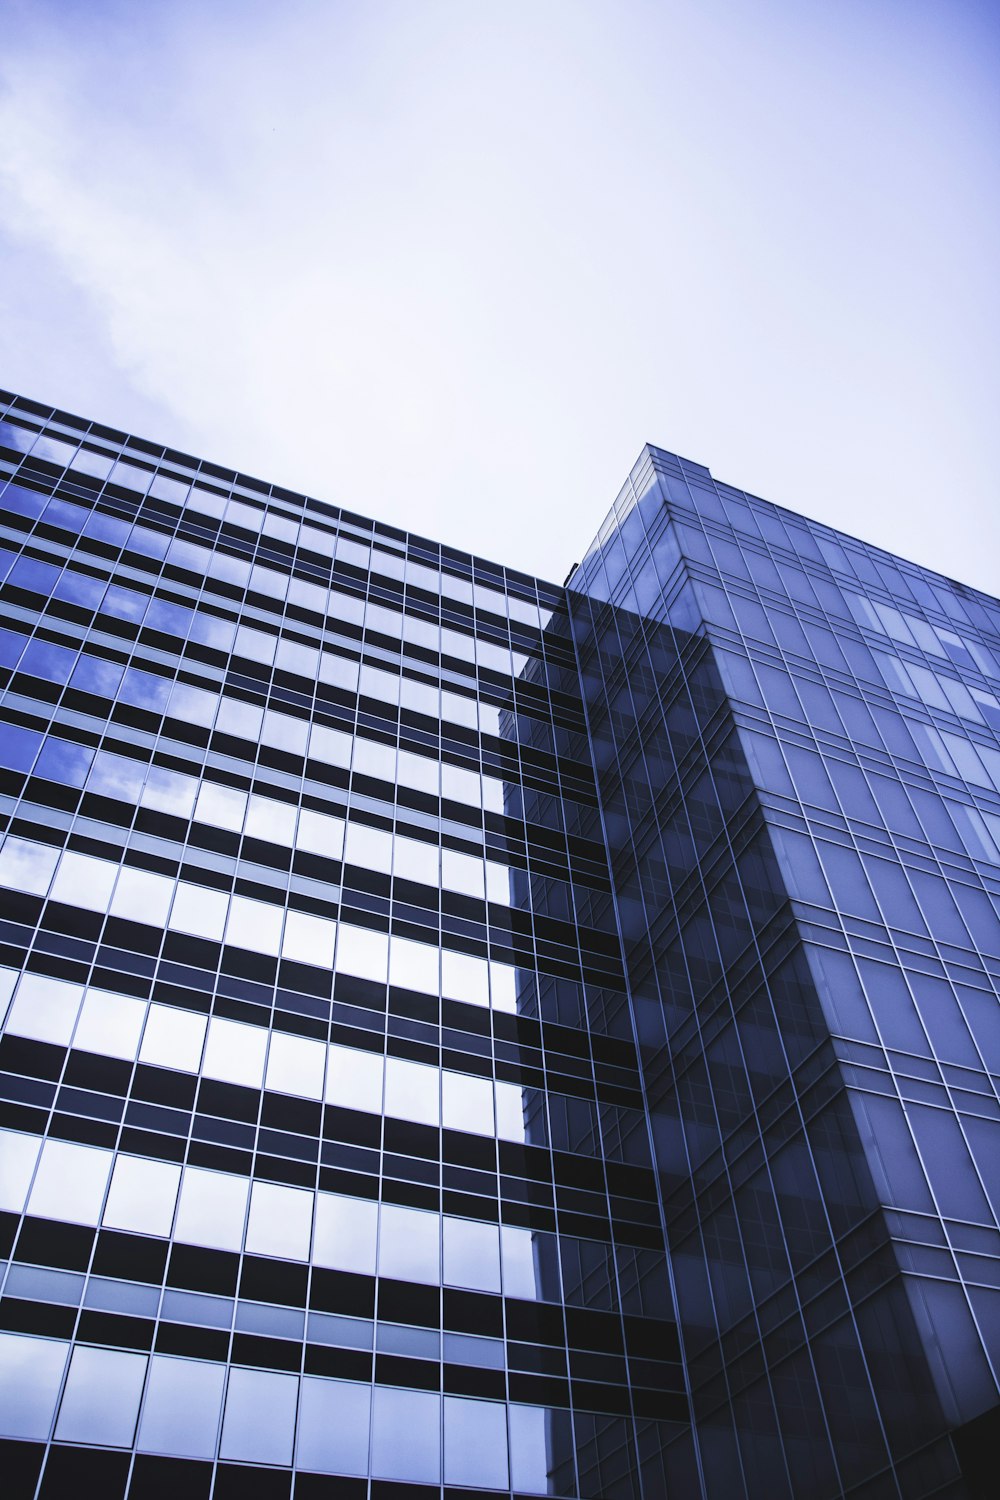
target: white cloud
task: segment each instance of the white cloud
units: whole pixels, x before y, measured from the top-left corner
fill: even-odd
[[[707,462],[718,475],[989,587],[981,532],[996,518],[986,499],[997,453],[987,437],[997,363],[990,331],[997,214],[981,203],[988,174],[973,117],[987,73],[970,23],[947,34],[919,14],[889,54],[882,19],[841,8],[838,23],[806,20],[782,5],[645,5],[403,3],[179,4],[34,5],[12,12],[2,61],[4,181],[19,349],[7,349],[5,383],[31,378],[31,393],[557,579],[582,550],[645,439]],[[951,74],[926,72],[940,50],[951,50]]]

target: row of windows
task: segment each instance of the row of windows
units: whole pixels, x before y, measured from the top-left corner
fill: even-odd
[[[143,795],[144,806],[175,817],[191,818],[203,773],[213,788],[225,785],[247,794],[255,774],[263,777],[263,795],[295,805],[304,771],[306,802],[319,811],[325,806],[343,819],[353,770],[353,806],[390,820],[395,814],[415,827],[458,839],[525,851],[525,839],[535,861],[563,866],[568,853],[561,839],[555,848],[549,830],[568,834],[576,862],[602,886],[606,868],[593,811],[569,798],[520,787],[518,782],[439,759],[432,744],[424,754],[347,731],[269,711],[252,710],[245,732],[260,724],[259,738],[253,740],[221,735],[203,758],[189,741],[198,735],[179,720],[165,724],[161,733],[134,727],[128,710],[115,710],[111,726],[95,714],[96,705],[86,698],[87,715],[67,706],[51,714],[54,732],[42,741],[45,706],[13,689],[3,699],[5,718],[0,721],[0,766],[72,789],[115,797],[117,785],[133,808]],[[310,734],[310,760],[292,759],[282,745],[292,743],[301,728]],[[243,700],[225,699],[223,705],[224,722],[235,724],[242,718]],[[492,814],[483,832],[482,803],[502,807],[503,825]],[[221,828],[238,835],[245,826],[229,811]],[[103,737],[110,748],[94,758]]]
[[[0,664],[36,675],[152,713],[196,724],[200,728],[263,744],[301,758],[307,758],[345,770],[353,763],[364,774],[502,814],[505,809],[503,782],[441,760],[390,746],[296,716],[131,667],[126,669],[84,652],[81,656],[46,641],[31,641],[7,629],[0,631]],[[30,740],[23,739],[15,767],[29,770]]]
[[[393,578],[402,579],[426,590],[494,614],[507,615],[531,627],[539,623],[539,612],[533,601],[494,586],[493,581],[473,580],[432,567],[376,541],[374,548],[361,529],[347,521],[322,523],[318,518],[305,520],[285,508],[267,507],[246,497],[229,499],[216,487],[194,484],[175,473],[156,473],[108,453],[103,454],[92,447],[77,449],[59,438],[36,437],[21,425],[4,422],[0,424],[0,444],[70,469],[67,480],[81,473],[129,491],[135,497],[147,495],[172,510],[186,508],[207,520],[275,540],[288,548],[296,547]]]
[[[104,596],[104,581],[94,571],[106,572],[109,548],[124,551],[103,608],[138,626],[149,606],[150,574],[166,569],[167,580],[177,569],[231,607],[244,592],[268,615],[282,617],[286,603],[317,618],[328,617],[328,629],[354,640],[364,628],[374,633],[509,675],[513,663],[519,673],[540,644],[529,630],[509,621],[506,612],[478,616],[478,632],[467,634],[438,619],[437,606],[423,594],[407,591],[404,604],[403,585],[385,579],[379,593],[366,600],[363,576],[334,574],[334,585],[314,581],[328,570],[306,562],[294,573],[292,557],[276,553],[261,538],[254,563],[254,544],[227,538],[225,546],[205,545],[200,527],[175,535],[163,528],[163,517],[141,517],[154,525],[134,523],[99,509],[91,511],[57,498],[53,499],[10,485],[2,496],[8,515],[38,520],[33,541],[50,561],[4,551],[3,573],[12,584],[96,609]],[[473,626],[471,607],[445,603],[446,621]],[[72,548],[74,557],[66,572],[58,576]],[[513,659],[507,629],[513,633]],[[126,577],[139,587],[124,587]],[[9,533],[11,542],[17,539],[16,528]],[[75,541],[61,543],[62,533]]]
[[[926,855],[933,851],[940,862],[953,861],[955,853],[965,853],[973,859],[995,864],[1000,856],[1000,815],[898,778],[786,740],[781,745],[772,737],[741,725],[740,740],[758,785],[771,793],[801,804],[807,815],[810,807],[843,818],[858,839],[884,841],[884,830],[893,835],[888,845]]]
[[[741,661],[731,649],[717,653],[730,693],[748,711],[761,710],[778,724],[778,736],[787,747],[808,734],[824,753],[830,740],[828,759],[837,773],[843,752],[862,756],[874,751],[889,764],[908,769],[907,762],[959,780],[994,797],[1000,788],[1000,752],[986,737],[973,739],[933,725],[911,712],[901,712],[893,702],[886,705],[871,690],[873,663],[851,693],[825,686],[801,673],[773,667],[760,660]]]
[[[876,598],[871,599],[844,590],[844,597],[858,626],[884,635],[932,658],[942,658],[961,668],[967,668],[987,676],[1000,677],[1000,668],[984,645],[971,638],[966,638],[942,626],[933,626],[907,610],[900,610]]]
[[[362,1035],[340,1032],[345,1040],[334,1042],[215,1014],[209,1019],[204,1013],[34,973],[23,974],[6,1020],[6,1035],[62,1049],[72,1046],[74,1083],[88,1086],[87,1068],[79,1066],[87,1056],[110,1058],[191,1076],[192,1088],[153,1089],[152,1098],[169,1098],[176,1109],[192,1103],[196,1077],[368,1114],[512,1142],[547,1145],[642,1166],[648,1162],[648,1148],[631,1070],[599,1064],[596,1089],[589,1062],[553,1051],[548,1054],[548,1090],[541,1092],[541,1055],[498,1042],[497,1070],[519,1076],[518,1055],[532,1071],[524,1084],[491,1077],[489,1044],[467,1053],[469,1072],[437,1065],[437,1028],[424,1027],[428,1040],[419,1050],[424,1062],[398,1055],[383,1056],[383,1033],[366,1032],[364,1046],[350,1045]],[[251,1097],[214,1106],[228,1116],[256,1119],[257,1104]],[[59,1076],[56,1056],[12,1063],[46,1078]],[[91,1086],[126,1093],[128,1078],[107,1079],[98,1068]],[[449,1034],[448,1061],[459,1061],[461,1037]],[[4,970],[0,976],[9,992],[16,971]],[[418,1027],[405,1030],[411,1049],[416,1047]],[[297,1128],[319,1130],[319,1116],[308,1125],[298,1118]],[[145,1096],[141,1081],[136,1083],[137,1097]],[[171,1115],[169,1129],[182,1122]]]
[[[548,1494],[554,1439],[559,1434],[562,1462],[571,1461],[570,1414],[531,1407],[327,1379],[80,1345],[61,1341],[0,1332],[0,1432],[9,1437],[44,1441],[53,1425],[55,1441],[135,1448],[139,1451],[206,1459],[216,1456],[252,1464],[289,1465],[308,1471],[452,1484]]]
[[[443,720],[486,734],[553,754],[553,734],[559,738],[560,753],[573,753],[576,729],[567,730],[551,717],[541,682],[517,679],[517,714],[508,688],[488,683],[479,697],[468,696],[453,688],[477,686],[449,667],[408,657],[402,677],[399,649],[366,641],[366,660],[358,667],[359,640],[343,633],[329,632],[323,651],[297,621],[292,629],[279,633],[260,611],[246,608],[239,617],[224,618],[215,610],[193,609],[161,597],[150,599],[69,569],[55,577],[49,564],[23,557],[11,569],[10,582],[52,601],[49,612],[58,615],[81,606],[102,612],[89,635],[88,650],[102,654],[110,671],[112,660],[122,661],[123,640],[139,633],[141,618],[144,648],[155,656],[164,634],[177,639],[179,649],[199,659],[201,673],[205,655],[232,652],[257,676],[273,668],[307,684],[319,684],[320,696],[361,693],[394,708]],[[39,651],[22,666],[49,681],[64,682],[71,662],[57,651]],[[118,682],[111,678],[105,683],[72,685],[113,696]],[[572,719],[574,704],[568,699],[560,704],[560,717]],[[28,623],[33,617],[11,604],[11,621],[18,615]],[[425,680],[442,671],[445,686]],[[506,702],[492,703],[492,696],[506,698]]]
[[[735,533],[741,555],[755,557],[760,549],[773,557],[783,581],[806,567],[843,573],[853,583],[882,590],[904,602],[957,623],[1000,633],[1000,619],[993,600],[970,589],[958,589],[952,582],[856,539],[833,532],[770,503],[738,493],[705,477],[688,475],[686,482],[666,464],[659,470],[668,495],[670,513],[692,523],[712,539],[731,540]],[[606,538],[619,522],[613,513],[602,526],[601,537]]]
[[[909,682],[901,660],[890,667],[887,655],[841,637],[840,646],[852,656],[846,692],[843,665],[831,670],[812,653],[797,652],[794,662],[771,657],[758,645],[763,631],[742,620],[743,629],[753,642],[755,685],[742,673],[740,698],[765,707],[776,718],[846,736],[853,744],[888,748],[890,753],[919,761],[995,791],[1000,783],[1000,757],[980,708],[996,712],[993,696],[979,692],[978,704],[961,684],[917,667],[910,668],[938,687],[948,681],[954,705],[945,698],[945,711],[976,723],[984,738],[954,734],[944,727],[941,732],[916,715],[908,704],[905,717],[900,715],[893,700],[872,689],[888,684],[891,693],[922,702],[931,691],[918,692]],[[722,645],[748,649],[742,640],[733,641],[731,624],[725,624]],[[812,678],[817,665],[826,675],[822,685]],[[708,611],[709,623],[718,623],[719,609]],[[942,737],[948,742],[951,754],[939,753]],[[768,617],[780,635],[778,616]],[[732,650],[728,651],[730,670],[735,670]]]
[[[120,622],[117,633],[135,634],[143,620],[149,629],[166,632],[224,652],[232,649],[237,621],[252,618],[256,625],[246,625],[237,643],[238,653],[262,666],[274,666],[277,641],[273,625],[261,610],[245,608],[239,616],[224,617],[218,607],[205,611],[134,591],[96,577],[92,565],[83,573],[71,567],[61,572],[59,566],[24,555],[12,563],[13,553],[6,552],[3,570],[12,584],[75,607],[100,608]],[[285,640],[279,648],[279,667],[315,682],[319,671],[320,680],[349,691],[357,685],[357,666],[333,653],[357,650],[364,600],[341,593],[334,596],[337,616],[327,650],[320,655],[306,627],[296,620],[292,629],[302,638]],[[405,632],[406,640],[420,638],[420,651],[429,647],[436,653],[441,643],[436,625],[392,611],[371,601],[369,627],[377,625],[388,632],[379,645],[369,640],[369,652],[398,665],[398,645],[386,655],[383,642],[400,642]],[[476,638],[449,632],[447,647],[472,670],[476,659]],[[505,646],[489,664],[508,678],[513,667]],[[499,708],[483,705],[484,730],[497,733]],[[457,702],[451,705],[463,724],[469,716]],[[499,649],[483,638],[480,655]],[[400,687],[397,679],[390,692],[397,703]],[[293,580],[293,589],[315,588]],[[199,567],[198,577],[206,577],[206,566]],[[527,689],[529,694],[542,686],[540,682]],[[117,578],[132,570],[118,568]],[[518,680],[524,690],[527,681],[522,675]],[[411,684],[410,695],[418,694],[418,688]],[[357,615],[358,625],[346,623]],[[423,712],[424,703],[413,705]]]
[[[384,985],[387,981],[411,990],[514,1013],[517,1002],[516,970],[507,964],[395,936],[391,942],[387,933],[237,895],[93,857],[8,835],[0,849],[0,880],[7,889],[50,898],[92,912],[103,912],[130,921],[219,942],[251,952],[348,974]]]
[[[318,915],[313,923],[293,918],[281,935],[284,878],[269,874],[269,865],[287,871],[292,851],[331,862],[328,869],[312,867],[326,878],[291,884],[321,902],[311,910],[335,915],[341,877],[349,887],[372,885],[357,873],[363,871],[501,907],[535,910],[538,917],[573,922],[581,929],[614,930],[610,903],[582,885],[553,880],[540,869],[533,875],[468,852],[407,836],[415,831],[401,823],[396,833],[267,798],[204,781],[198,794],[195,824],[232,831],[232,820],[243,821],[243,862],[216,856],[196,892],[186,888],[171,908],[173,881],[165,875],[119,866],[119,859],[96,858],[12,837],[0,853],[0,876],[10,887],[67,904],[242,947],[323,967],[331,966],[335,931],[328,919]],[[268,886],[258,894],[280,904],[268,910],[252,909],[262,924],[256,934],[215,874],[228,875],[235,874]],[[152,767],[138,805],[166,813],[176,782],[187,778]],[[118,757],[108,754],[92,774],[90,789],[127,803],[129,798],[115,769],[113,789],[95,780]],[[165,858],[180,850],[164,841],[160,850]],[[202,862],[194,848],[185,872]],[[121,760],[131,776],[137,763]],[[288,828],[294,829],[292,842],[286,842]]]
[[[119,1153],[97,1147],[3,1130],[0,1210],[17,1214],[24,1210],[36,1218],[166,1238],[209,1249],[292,1260],[339,1271],[427,1285],[459,1287],[528,1300],[561,1301],[564,1279],[569,1300],[580,1303],[582,1267],[590,1280],[615,1283],[614,1255],[609,1245],[517,1226],[462,1218],[377,1200],[287,1185],[199,1167]],[[600,1299],[588,1295],[585,1305],[617,1306],[617,1296],[608,1289]]]
[[[22,975],[5,1021],[8,1034],[120,1059],[140,1062],[257,1089],[262,1088],[377,1114],[522,1142],[525,1138],[525,1108],[521,1090],[514,1085],[452,1071],[319,1040],[200,1013],[31,973]],[[0,969],[0,987],[10,992],[17,973]]]
[[[53,1269],[16,1260],[10,1265],[3,1286],[3,1297],[45,1305],[153,1320],[207,1330],[248,1334],[346,1351],[396,1355],[479,1370],[504,1371],[508,1350],[502,1337],[459,1332],[360,1316],[349,1316],[287,1305],[156,1285],[95,1274]],[[575,1348],[563,1350],[511,1341],[512,1368],[529,1370],[540,1362],[565,1379],[568,1353],[575,1355],[577,1367],[584,1363],[580,1356],[594,1351]],[[135,1248],[135,1237],[113,1232],[105,1238]],[[667,1379],[672,1372],[658,1371]]]
[[[344,857],[344,820],[327,817],[320,825],[291,803],[248,794],[235,786],[155,766],[149,767],[142,761],[0,720],[0,766],[78,789],[150,808],[177,817],[276,843],[289,850],[296,846],[338,861]],[[478,809],[504,813],[504,783],[453,764],[345,733],[321,724],[312,724],[270,710],[265,714],[237,700],[224,700],[226,724],[239,725],[249,739],[254,718],[259,725],[259,744],[279,749],[289,749],[292,729],[309,747],[309,759],[348,771],[353,755],[354,773]],[[503,883],[495,875],[492,899],[509,901],[509,891],[502,895]],[[382,862],[348,859],[352,862],[389,870]],[[243,723],[245,709],[252,725]]]
[[[265,564],[250,564],[223,552],[213,552],[178,539],[167,546],[164,564],[262,596],[269,612],[280,611],[286,601],[328,619],[327,636],[341,636],[353,647],[362,631],[411,645],[507,676],[519,676],[527,665],[528,655],[484,634],[467,634],[361,596],[298,579]],[[71,563],[64,571],[61,563],[0,549],[0,578],[14,587],[92,609],[134,625],[199,640],[202,644],[315,679],[320,662],[319,650],[303,644],[298,651],[288,649],[275,661],[276,636],[268,631],[233,630],[232,622],[216,614],[151,598],[148,587],[138,590],[94,577],[91,564],[83,573]],[[127,540],[132,551],[143,538],[135,532]],[[339,629],[346,623],[357,628],[355,632]]]
[[[213,784],[248,789],[255,772],[267,779],[266,794],[294,803],[304,772],[307,797],[329,802],[342,817],[353,766],[353,803],[390,819],[396,802],[399,816],[415,825],[478,842],[483,836],[482,810],[489,812],[484,837],[493,844],[527,838],[535,856],[551,866],[554,855],[549,829],[569,835],[571,849],[598,864],[600,884],[607,868],[596,833],[596,812],[569,797],[555,794],[558,784],[554,772],[548,782],[553,792],[523,787],[504,770],[488,766],[482,771],[441,759],[433,741],[421,754],[408,749],[405,737],[397,744],[369,738],[349,732],[350,721],[341,720],[342,728],[301,719],[226,697],[217,724],[241,730],[241,738],[221,728],[207,757],[192,747],[192,739],[206,741],[209,735],[181,718],[165,722],[159,731],[135,727],[136,714],[119,704],[108,726],[90,697],[72,699],[49,715],[56,734],[42,745],[42,726],[47,707],[26,694],[33,684],[18,679],[3,698],[5,718],[0,724],[0,765],[81,791],[94,767],[92,790],[114,797],[116,778],[133,806],[138,799],[149,757],[158,763],[146,805],[174,816],[190,818],[204,765]],[[102,738],[111,745],[105,776],[93,759]],[[223,827],[236,834],[243,830],[229,814]],[[304,738],[308,744],[309,760],[295,753]],[[557,855],[564,862],[567,850],[562,844]]]
[[[670,1317],[663,1250],[629,1244],[628,1225],[613,1243],[573,1235],[567,1225],[560,1233],[493,1220],[468,1218],[388,1201],[296,1186],[80,1144],[4,1130],[0,1134],[4,1157],[0,1177],[0,1210],[18,1215],[25,1207],[35,1225],[43,1220],[164,1239],[207,1250],[278,1259],[349,1274],[433,1287],[441,1286],[606,1312]],[[172,1319],[228,1329],[233,1315],[232,1301],[189,1293],[190,1306],[172,1305]],[[80,1299],[22,1271],[5,1291],[74,1305]],[[103,1294],[107,1310],[152,1316],[157,1309],[128,1282],[119,1296],[109,1284]],[[291,1292],[274,1269],[254,1296],[278,1296],[283,1303],[305,1301],[305,1285]],[[301,1339],[302,1329],[274,1314],[270,1327],[255,1330]],[[320,1341],[335,1345],[345,1341],[331,1324]],[[356,1316],[365,1315],[357,1297],[351,1305]],[[219,1292],[217,1265],[209,1282]],[[656,1356],[671,1358],[665,1347]]]

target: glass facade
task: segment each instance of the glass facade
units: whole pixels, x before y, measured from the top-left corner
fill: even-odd
[[[975,1496],[996,1416],[1000,1365],[1000,742],[1000,607],[992,600],[718,483],[701,467],[647,448],[593,547],[563,589],[31,401],[0,392],[0,828],[0,1255],[0,1460],[11,1497],[171,1495],[398,1500],[501,1494],[587,1500]]]

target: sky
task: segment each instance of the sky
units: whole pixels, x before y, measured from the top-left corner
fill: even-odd
[[[0,385],[559,582],[584,551],[646,441],[685,455],[735,485],[1000,594],[1000,156],[1000,7],[966,0],[408,0],[127,0],[4,0],[0,76]]]

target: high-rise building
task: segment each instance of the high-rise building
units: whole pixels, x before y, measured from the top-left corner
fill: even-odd
[[[35,402],[1,392],[0,1009],[0,1437],[4,1496],[272,1500],[463,1500],[498,1494],[608,1500],[970,1500],[993,1493],[1000,1433],[1000,607],[995,600],[715,481],[703,467],[647,447],[584,561],[561,588]]]

